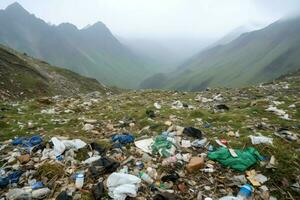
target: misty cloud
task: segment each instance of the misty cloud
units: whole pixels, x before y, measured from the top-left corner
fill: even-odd
[[[213,0],[128,0],[91,0],[87,1],[77,0],[45,0],[41,1],[23,0],[18,0],[19,3],[32,13],[46,21],[55,24],[59,24],[63,22],[70,22],[81,28],[98,21],[102,21],[111,29],[113,33],[122,37],[153,38],[213,38],[220,37],[238,26],[249,23],[268,24],[286,15],[299,11],[300,5],[300,1],[296,0],[285,0],[284,2],[280,0]],[[4,8],[16,0],[0,0],[0,8]]]

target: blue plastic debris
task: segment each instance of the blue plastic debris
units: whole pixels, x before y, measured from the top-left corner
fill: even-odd
[[[9,178],[7,177],[0,177],[0,188],[2,189],[6,187],[9,183]]]
[[[25,147],[32,147],[41,143],[42,143],[42,139],[41,136],[37,135],[36,136],[32,136],[31,138],[22,137],[16,138],[16,139],[12,141],[12,145],[23,145]]]
[[[126,133],[122,134],[120,134],[114,135],[112,137],[112,141],[116,143],[114,146],[120,146],[125,145],[131,143],[133,143],[135,138],[134,137],[133,135]]]
[[[43,183],[41,182],[37,182],[35,183],[30,187],[34,190],[39,189],[44,187]]]
[[[7,176],[5,177],[0,177],[0,188],[4,188],[8,186],[9,184],[14,183],[18,183],[20,178],[23,173],[22,171],[16,171],[11,173]]]
[[[12,183],[18,183],[20,178],[23,173],[24,172],[19,170],[14,172],[13,172],[8,175],[9,182]]]

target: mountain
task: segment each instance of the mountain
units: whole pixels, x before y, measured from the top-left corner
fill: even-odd
[[[243,86],[271,80],[289,72],[295,71],[300,68],[300,17],[286,19],[282,19],[262,29],[242,34],[240,37],[225,45],[220,45],[202,52],[192,58],[186,62],[175,72],[169,76],[169,80],[165,82],[163,87],[168,88],[195,90],[200,90],[209,87],[215,87],[219,86],[226,87],[239,87]]]
[[[104,24],[100,22],[94,24],[83,29],[77,29],[77,27],[68,23],[64,23],[57,26],[50,25],[26,11],[20,4],[15,3],[0,11],[0,43],[13,48],[17,50],[46,61],[54,65],[63,66],[69,69],[86,76],[95,78],[105,84],[128,88],[134,88],[141,81],[144,76],[151,74],[151,70],[147,66],[141,59],[125,46],[118,41]]]
[[[218,40],[214,43],[210,45],[209,44],[209,48],[211,48],[220,45],[225,45],[231,42],[236,39],[243,34],[249,32],[257,30],[263,28],[264,26],[263,24],[259,23],[252,22],[238,27],[234,29],[225,35],[220,39]]]
[[[43,61],[35,59],[24,54],[19,53],[9,48],[0,45],[0,100],[7,99],[15,99],[27,97],[49,96],[58,95],[76,95],[79,93],[84,93],[96,91],[103,93],[111,90],[102,85],[94,79],[84,77],[69,70],[52,66]]]

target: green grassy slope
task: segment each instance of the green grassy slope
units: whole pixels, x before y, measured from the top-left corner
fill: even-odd
[[[71,71],[64,69],[52,66],[43,61],[37,60],[0,45],[0,99],[15,99],[27,97],[51,96],[56,95],[76,95],[80,93],[84,93],[96,91],[103,93],[110,90],[102,85],[94,79],[87,78],[79,75]]]
[[[283,74],[299,69],[300,63],[300,17],[287,20],[280,20],[263,29],[243,34],[239,38],[228,44],[210,49],[200,53],[187,62],[170,78],[165,87],[169,88],[186,89],[195,90],[218,86],[232,87],[243,86],[271,80]]]

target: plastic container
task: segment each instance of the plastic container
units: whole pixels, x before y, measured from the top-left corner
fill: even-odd
[[[237,196],[238,199],[243,200],[250,200],[252,195],[253,189],[253,187],[251,185],[247,184],[246,184],[242,186]]]
[[[76,176],[75,185],[77,189],[81,189],[83,187],[84,181],[84,174],[83,173],[80,173],[76,174]]]
[[[140,172],[139,175],[141,179],[149,184],[152,184],[154,182],[152,178],[147,174],[143,172]]]

